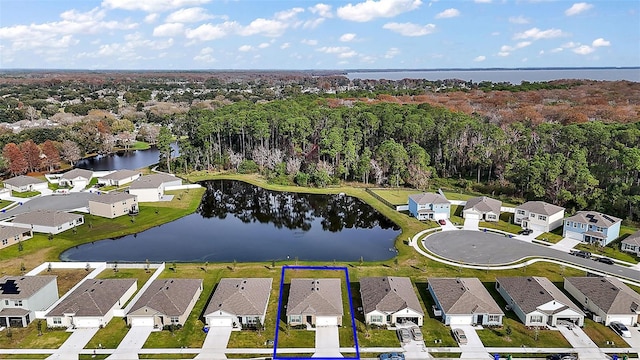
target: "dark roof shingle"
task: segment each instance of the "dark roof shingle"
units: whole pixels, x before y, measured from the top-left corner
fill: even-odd
[[[150,308],[166,316],[181,316],[188,309],[189,305],[199,290],[202,286],[203,279],[155,279],[129,311],[130,314],[144,307]]]
[[[262,315],[265,311],[270,295],[272,284],[272,278],[223,278],[220,281],[205,311],[204,312],[205,316],[219,310],[239,316],[248,315]]]
[[[388,276],[386,277],[366,277],[360,279],[360,290],[364,313],[366,314],[376,310],[389,313],[396,312],[404,309],[409,308],[420,314],[425,315],[417,297],[410,279],[406,277],[394,277]]]

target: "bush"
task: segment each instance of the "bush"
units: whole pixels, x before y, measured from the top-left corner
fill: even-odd
[[[295,176],[294,181],[297,185],[302,186],[308,186],[309,180],[310,180],[310,176],[307,173],[303,172],[298,172]]]
[[[243,174],[259,173],[259,168],[257,164],[252,160],[245,160],[240,163],[238,170],[238,173]]]

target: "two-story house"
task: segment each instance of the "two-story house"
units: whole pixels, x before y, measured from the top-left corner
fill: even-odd
[[[41,311],[46,309],[58,300],[58,290],[56,276],[5,276],[0,278],[0,327],[26,327],[35,317],[35,311]]]
[[[633,253],[637,255],[638,256],[640,256],[640,231],[637,231],[621,241],[620,249],[623,251]]]
[[[541,201],[530,201],[515,207],[514,223],[520,225],[524,229],[530,229],[536,231],[549,232],[561,226],[563,222],[565,208]]]
[[[567,237],[589,243],[595,243],[604,246],[617,238],[619,234],[621,223],[621,219],[597,212],[589,211],[580,211],[564,220],[563,237]]]
[[[420,194],[413,194],[409,196],[409,201],[408,205],[410,214],[419,220],[435,220],[448,219],[450,216],[450,202],[444,197],[435,193],[422,193]]]

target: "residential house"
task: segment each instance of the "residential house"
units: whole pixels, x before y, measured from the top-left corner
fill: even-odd
[[[265,317],[272,287],[272,278],[223,278],[219,282],[207,307],[204,312],[205,321],[208,326],[222,326],[239,328],[244,327],[256,327],[259,323],[262,327],[265,322]]]
[[[515,207],[514,223],[520,225],[524,229],[530,229],[536,231],[549,232],[561,226],[563,222],[565,208],[541,201],[530,201]]]
[[[564,279],[564,289],[576,299],[586,309],[592,313],[595,321],[603,322],[607,326],[614,321],[622,323],[628,326],[632,326],[640,322],[640,295],[616,278],[612,277],[570,277]]]
[[[496,279],[496,289],[507,303],[507,306],[512,309],[525,326],[557,326],[559,321],[564,321],[573,323],[579,326],[583,326],[585,314],[559,289],[550,281],[546,278],[542,277],[528,276],[530,277],[505,277]]]
[[[141,173],[138,171],[124,169],[115,171],[109,174],[98,178],[96,183],[106,186],[113,186],[120,187],[132,182],[140,177]]]
[[[139,210],[137,199],[137,196],[128,193],[118,192],[114,192],[110,193],[106,193],[100,194],[90,199],[88,203],[89,205],[89,210],[90,214],[107,218],[115,218],[123,215],[132,214],[137,214]]]
[[[4,276],[0,278],[0,327],[25,327],[35,319],[35,311],[40,311],[45,310],[58,300],[58,290],[56,276]]]
[[[495,222],[499,221],[502,203],[501,201],[484,196],[468,199],[463,209],[463,218],[474,219],[491,222]]]
[[[34,211],[28,212],[16,215],[11,223],[15,226],[30,228],[34,232],[53,234],[57,234],[72,228],[84,224],[84,219],[83,215],[51,210],[36,210]]]
[[[640,256],[640,231],[637,231],[621,241],[620,249],[623,251],[633,253],[637,256]]]
[[[399,277],[387,276],[385,277],[366,277],[360,279],[360,291],[365,318],[365,322],[368,324],[393,326],[398,323],[411,322],[419,326],[423,325],[424,312],[416,295],[410,278],[406,277]]]
[[[442,320],[445,325],[475,325],[475,324],[487,326],[496,325],[502,325],[502,321],[504,314],[498,305],[478,278],[430,278],[428,281],[428,289],[435,303],[434,314],[439,314]]]
[[[9,189],[16,192],[23,192],[40,191],[48,189],[48,182],[40,179],[28,176],[21,175],[3,181],[5,188]]]
[[[153,174],[142,176],[132,182],[129,188],[129,193],[138,196],[138,202],[154,202],[161,201],[164,195],[165,188],[168,186],[178,186],[182,184],[182,180],[181,179],[171,175],[161,174]]]
[[[89,170],[76,168],[69,171],[63,174],[60,178],[58,184],[61,186],[66,186],[82,188],[86,187],[90,182],[93,176],[93,172]]]
[[[286,312],[287,320],[290,325],[301,325],[306,324],[320,326],[342,325],[343,307],[341,285],[341,280],[337,278],[312,279],[308,278],[297,278],[291,280],[290,288]]]
[[[446,198],[441,195],[433,193],[422,193],[420,194],[415,194],[409,195],[409,201],[408,205],[410,214],[419,220],[433,220],[448,219],[450,216],[450,203]]]
[[[566,237],[588,243],[593,243],[605,246],[618,237],[621,224],[621,219],[597,212],[589,211],[579,211],[574,215],[565,219],[564,220],[563,237]]]
[[[48,327],[62,327],[85,328],[104,326],[113,318],[114,310],[121,308],[137,289],[137,279],[86,279],[77,288],[67,295],[45,315]]]
[[[171,325],[184,325],[189,315],[196,303],[203,289],[203,279],[168,279],[157,279],[152,282],[132,307],[127,315],[127,323],[132,326],[146,326],[160,328]]]
[[[33,237],[33,234],[30,228],[18,226],[10,226],[0,225],[0,249],[9,246],[16,244],[21,241],[27,240]]]

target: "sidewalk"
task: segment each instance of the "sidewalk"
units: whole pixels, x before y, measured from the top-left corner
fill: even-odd
[[[570,252],[573,248],[581,242],[582,241],[574,239],[568,238],[563,238],[562,240],[557,243],[550,246],[550,248],[566,252]]]

